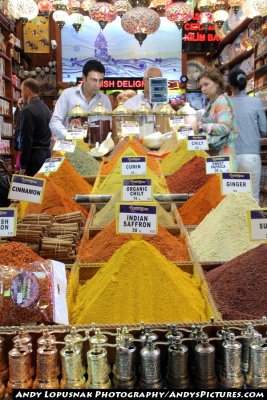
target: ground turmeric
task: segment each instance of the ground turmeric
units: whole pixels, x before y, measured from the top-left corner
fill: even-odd
[[[71,323],[77,324],[100,323],[110,324],[121,323],[138,323],[142,320],[146,323],[207,321],[210,316],[208,310],[209,306],[207,301],[202,294],[201,283],[197,278],[184,272],[164,257],[155,247],[143,240],[132,240],[119,248],[110,259],[94,276],[78,289],[77,299],[70,316]],[[74,293],[75,288],[70,288],[70,293]]]
[[[121,159],[119,158],[114,166],[113,170],[108,174],[100,184],[94,187],[92,193],[97,194],[112,194],[120,193],[122,189],[122,183],[126,176],[121,176]],[[152,187],[153,193],[168,193],[168,189],[165,180],[163,176],[157,176],[154,172],[150,170],[147,165],[147,175],[136,175],[133,177],[137,179],[150,178],[152,181]],[[129,148],[121,155],[127,157],[134,157],[138,156],[133,149]]]
[[[178,170],[186,163],[196,156],[205,158],[205,157],[209,155],[204,151],[202,150],[196,150],[191,151],[187,150],[187,140],[180,140],[177,146],[174,151],[171,152],[167,157],[162,160],[161,165],[164,174],[172,174],[176,171]]]

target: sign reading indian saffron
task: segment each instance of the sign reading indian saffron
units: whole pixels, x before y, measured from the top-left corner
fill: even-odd
[[[157,207],[155,203],[137,203],[133,204],[116,204],[116,233],[121,233],[144,234],[157,234]]]

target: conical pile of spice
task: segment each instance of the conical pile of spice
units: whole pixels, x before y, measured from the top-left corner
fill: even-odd
[[[93,176],[97,175],[99,170],[100,164],[95,158],[91,156],[82,149],[76,146],[75,150],[73,153],[67,152],[65,156],[79,175],[84,176]]]
[[[221,201],[217,207],[210,212],[190,235],[193,247],[198,257],[201,262],[216,261],[228,261],[245,252],[256,247],[260,242],[250,240],[247,220],[246,216],[248,210],[260,208],[250,194],[246,193],[233,193],[228,195]]]
[[[217,207],[218,204],[226,197],[221,194],[220,179],[219,175],[210,176],[210,177],[206,183],[190,198],[179,208],[179,212],[185,225],[198,225],[211,210]]]
[[[208,156],[206,152],[202,150],[190,151],[187,150],[187,140],[180,140],[177,147],[165,158],[163,160],[161,163],[161,167],[163,171],[164,174],[172,174],[178,170],[185,164],[193,158],[196,157],[202,157],[204,158]]]
[[[63,162],[57,172],[49,174],[49,177],[58,187],[65,191],[68,196],[71,197],[75,196],[77,194],[89,194],[92,190],[92,186],[76,172],[69,161],[65,158]],[[60,157],[60,153],[55,153],[54,157]],[[39,173],[37,176],[42,178],[46,177]]]
[[[96,194],[109,194],[113,193],[115,194],[121,192],[123,179],[127,178],[121,175],[121,162],[120,157],[114,166],[113,170],[110,172],[98,186],[94,187],[92,192]],[[164,177],[159,177],[152,171],[147,167],[147,175],[135,175],[134,178],[139,179],[150,178],[152,181],[152,189],[154,193],[168,193],[168,189]],[[121,155],[124,157],[136,157],[138,156],[134,150],[129,148]]]
[[[143,240],[131,240],[117,250],[106,265],[98,271],[94,277],[79,288],[71,319],[71,323],[79,324],[98,323],[112,324],[119,323],[163,322],[207,321],[210,316],[207,311],[208,305],[202,294],[199,282],[196,278],[184,272],[164,257],[155,247]]]
[[[81,211],[84,218],[87,216],[87,211],[81,206],[72,200],[71,197],[54,182],[50,176],[46,180],[46,184],[45,191],[42,203],[43,204],[29,203],[26,210],[26,215],[31,214],[41,214],[58,215],[70,213],[76,211]]]
[[[107,204],[99,211],[95,215],[92,222],[92,227],[96,228],[99,227],[104,227],[110,223],[115,219],[115,205],[122,202],[120,193],[115,194]],[[172,214],[165,210],[161,204],[156,201],[155,202],[157,205],[157,214],[158,222],[165,227],[169,227],[175,225],[175,222]]]
[[[267,244],[261,244],[255,248],[212,270],[207,273],[206,277],[211,289],[212,294],[220,311],[224,319],[257,319],[267,315],[267,298],[266,294],[267,282],[267,272],[266,268],[267,254]]]
[[[150,153],[152,153],[156,155],[162,155],[166,154],[166,157],[168,153],[172,152],[176,149],[178,144],[177,136],[178,135],[174,134],[169,138],[165,139],[163,143],[160,147],[159,150],[150,150]]]
[[[44,261],[44,259],[31,250],[29,247],[24,244],[17,242],[11,242],[13,243],[0,244],[0,261],[2,265],[22,267],[26,267],[29,263],[33,263],[35,261]]]
[[[147,158],[147,167],[156,174],[157,174],[161,173],[161,169],[159,161],[154,159],[150,157],[148,157],[147,154],[145,147],[136,139],[132,139],[132,140],[123,141],[121,146],[112,159],[108,163],[104,163],[101,168],[101,175],[108,175],[114,168],[119,159],[123,156],[128,156],[124,154],[128,149],[132,149],[137,156],[147,156]]]
[[[168,187],[171,193],[195,193],[199,189],[207,182],[211,175],[206,175],[205,159],[201,157],[194,157],[173,174],[167,177],[166,179]]]
[[[116,234],[116,224],[114,220],[113,222],[95,236],[92,240],[84,239],[79,249],[78,260],[80,263],[84,263],[107,262],[118,248],[119,248],[133,238],[131,234]],[[169,233],[163,226],[158,225],[158,235],[142,235],[142,238],[157,248],[160,252],[163,255],[168,259],[175,262],[183,262],[190,261],[188,251],[184,240],[180,237],[176,237]]]

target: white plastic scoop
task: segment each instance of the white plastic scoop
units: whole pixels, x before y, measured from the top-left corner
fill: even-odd
[[[99,142],[96,142],[96,146],[89,152],[90,155],[97,158],[100,157],[102,157],[111,151],[115,146],[113,139],[111,138],[112,134],[112,132],[109,132],[106,139],[99,145]]]

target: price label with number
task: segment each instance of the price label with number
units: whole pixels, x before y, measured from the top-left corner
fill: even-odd
[[[0,208],[0,237],[12,237],[16,236],[17,220],[17,209],[15,208]]]
[[[175,127],[179,126],[184,125],[185,121],[184,122],[184,117],[180,116],[181,117],[176,117],[170,118],[169,122],[170,126],[171,127]]]
[[[206,157],[206,174],[213,174],[227,172],[231,172],[231,156],[215,156],[213,157]]]
[[[13,174],[9,191],[8,198],[12,200],[26,201],[29,202],[41,204],[42,202],[45,186],[46,180],[44,179],[36,178],[14,174]]]
[[[182,140],[187,139],[188,136],[193,136],[194,134],[194,133],[193,129],[183,128],[178,128],[177,131],[177,136],[178,140]]]
[[[128,122],[124,122],[121,124],[121,128],[122,136],[137,135],[141,134],[140,133],[140,130],[138,122],[134,121],[126,121]]]
[[[188,136],[187,139],[187,148],[189,151],[192,150],[208,150],[209,148],[207,138],[205,135],[198,135],[194,136]]]
[[[144,155],[144,157],[122,157],[121,162],[121,173],[123,176],[138,175],[145,175],[147,172],[147,159]]]
[[[60,140],[56,140],[53,150],[56,151],[73,152],[75,151],[76,144],[70,141]]]
[[[142,203],[136,204],[116,204],[116,232],[119,233],[145,234],[157,234],[157,207],[155,203],[145,204],[147,203]]]
[[[267,238],[267,208],[262,208],[264,209],[253,210],[249,210],[247,213],[248,224],[250,235],[250,239],[253,240],[266,240]]]
[[[221,178],[221,192],[224,196],[225,195],[236,192],[249,193],[251,193],[251,180],[250,173],[232,172],[234,173],[222,173]]]
[[[64,157],[61,157],[57,158],[50,158],[46,159],[44,164],[42,166],[38,173],[47,173],[56,172],[64,161]]]
[[[78,128],[74,129],[67,129],[66,134],[66,139],[69,140],[77,140],[82,139],[87,136],[86,135],[87,131],[81,128]]]
[[[125,201],[151,201],[152,193],[152,180],[150,179],[124,179],[123,181],[122,200]]]

